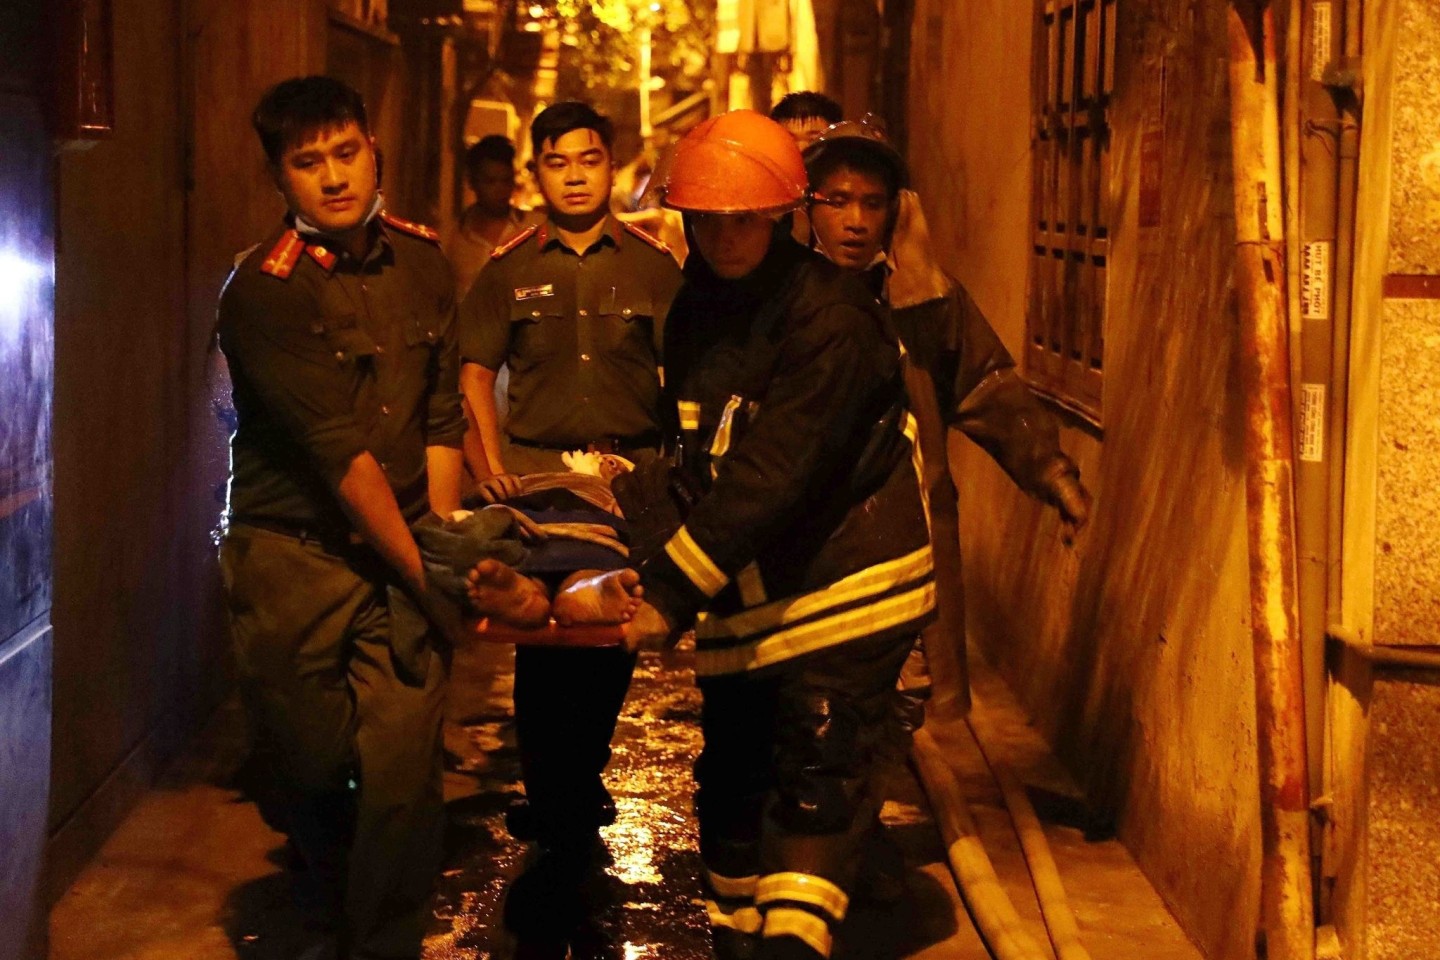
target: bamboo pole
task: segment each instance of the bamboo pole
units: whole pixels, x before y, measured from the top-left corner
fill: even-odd
[[[1236,227],[1235,283],[1241,330],[1240,345],[1245,395],[1246,490],[1251,622],[1254,660],[1263,855],[1261,882],[1263,926],[1269,960],[1314,960],[1315,936],[1311,880],[1305,724],[1297,609],[1292,443],[1277,84],[1273,12],[1264,0],[1233,0],[1228,12],[1230,84]]]

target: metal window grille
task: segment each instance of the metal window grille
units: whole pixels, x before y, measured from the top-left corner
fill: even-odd
[[[1101,411],[1110,214],[1110,113],[1115,71],[1116,0],[1037,0],[1034,91],[1033,250],[1027,321],[1026,370],[1035,388],[1099,424]]]

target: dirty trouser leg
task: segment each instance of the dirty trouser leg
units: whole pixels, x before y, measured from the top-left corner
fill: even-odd
[[[619,649],[566,649],[525,647],[517,648],[514,691],[516,730],[525,788],[538,839],[545,847],[587,842],[600,825],[600,809],[607,796],[601,777],[611,755],[610,744],[637,658]]]
[[[751,956],[756,947],[762,919],[753,902],[759,875],[763,809],[775,782],[772,758],[777,680],[741,675],[701,678],[703,747],[694,769],[698,789],[695,803],[700,835],[700,850],[707,886],[707,907],[717,959],[730,960]]]
[[[776,707],[774,764],[777,781],[765,811],[755,903],[763,917],[761,944],[756,956],[762,960],[829,957],[833,932],[847,912],[859,845],[874,816],[874,795],[870,787],[893,717],[896,679],[913,643],[913,635],[850,642],[797,661],[781,675]]]
[[[239,685],[272,786],[279,820],[304,859],[320,916],[310,918],[322,925],[337,924],[353,815],[353,797],[350,782],[354,767],[353,737],[354,709],[346,671],[349,626],[374,589],[339,558],[325,552],[318,544],[235,524],[226,535],[220,556]]]
[[[272,749],[288,828],[313,878],[329,891],[330,921],[338,920],[342,903],[350,921],[345,932],[357,958],[415,958],[420,950],[420,911],[439,863],[439,832],[442,826],[438,732],[443,661],[429,656],[425,679],[399,678],[389,657],[386,595],[378,559],[371,557],[359,567],[315,543],[236,524],[222,545],[221,558],[241,690],[256,726]]]
[[[411,604],[401,592],[391,590],[387,601],[384,593],[357,618],[349,674],[357,710],[356,741],[359,787],[355,831],[346,890],[346,909],[351,960],[387,960],[418,957],[423,933],[423,911],[441,864],[444,819],[440,733],[446,660],[438,655],[422,657],[417,664],[398,664],[391,642],[397,604]],[[412,607],[400,613],[415,618],[419,614]]]

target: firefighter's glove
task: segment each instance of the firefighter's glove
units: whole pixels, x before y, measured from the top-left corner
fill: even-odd
[[[680,527],[699,496],[688,474],[662,460],[657,460],[616,477],[610,485],[629,528],[631,564],[637,566],[661,552],[664,546]]]
[[[643,650],[662,650],[671,646],[677,636],[675,629],[657,609],[648,603],[642,601],[630,620],[622,626],[623,643],[627,651],[633,653]]]
[[[1068,546],[1073,545],[1076,535],[1087,523],[1089,519],[1092,497],[1080,480],[1078,473],[1068,471],[1059,474],[1050,481],[1047,498],[1059,511],[1062,522],[1062,540]]]

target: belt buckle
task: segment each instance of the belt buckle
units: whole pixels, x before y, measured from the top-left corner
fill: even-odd
[[[611,437],[601,439],[589,442],[586,447],[586,452],[604,455],[618,455],[620,452],[620,444],[617,438]]]

